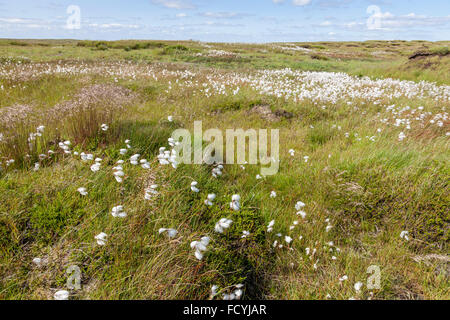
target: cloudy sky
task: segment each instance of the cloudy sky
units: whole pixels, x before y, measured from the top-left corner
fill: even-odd
[[[361,40],[375,39],[432,40],[450,40],[450,0],[249,0],[59,0],[0,0],[0,38],[62,38],[116,40],[121,39],[160,39],[175,40],[190,39],[206,41],[229,42],[320,41]]]

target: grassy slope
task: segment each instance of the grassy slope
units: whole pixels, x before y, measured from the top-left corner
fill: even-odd
[[[61,59],[123,60],[155,62],[179,62],[214,67],[240,69],[252,68],[263,69],[278,69],[287,67],[300,70],[346,72],[355,75],[364,75],[383,78],[388,77],[417,81],[422,80],[448,84],[450,82],[449,55],[433,57],[408,61],[407,57],[418,51],[430,52],[450,46],[448,41],[436,42],[414,41],[395,41],[385,42],[381,41],[351,42],[344,43],[340,42],[295,43],[290,46],[306,48],[309,52],[286,50],[288,46],[276,43],[267,45],[233,44],[214,44],[214,49],[227,51],[239,54],[239,58],[219,58],[197,57],[196,53],[204,53],[208,51],[211,44],[205,44],[187,41],[168,42],[154,41],[127,41],[105,42],[62,40],[47,41],[31,40],[0,40],[0,56],[12,58],[26,58],[35,61],[53,61]]]
[[[339,299],[375,297],[381,299],[450,298],[447,265],[436,259],[418,263],[412,258],[432,253],[445,254],[448,250],[448,139],[441,133],[419,132],[401,143],[397,141],[398,131],[387,127],[374,143],[347,138],[330,129],[331,124],[342,126],[342,132],[357,133],[361,136],[372,135],[377,106],[368,106],[366,115],[353,112],[344,105],[321,112],[309,104],[298,105],[244,91],[236,97],[205,98],[193,95],[188,88],[165,93],[167,80],[120,80],[114,85],[129,88],[139,95],[115,119],[107,133],[99,131],[86,136],[73,150],[90,151],[104,159],[101,171],[93,175],[88,165],[70,157],[59,156],[36,171],[18,165],[0,173],[0,274],[0,297],[10,299],[51,298],[55,290],[65,286],[67,266],[76,264],[82,269],[82,290],[71,292],[75,298],[126,299],[208,299],[211,286],[216,283],[224,293],[238,283],[244,283],[246,298],[309,299],[331,297]],[[418,42],[394,45],[381,42],[344,44],[312,44],[322,59],[312,58],[312,53],[288,52],[261,45],[216,45],[220,49],[241,53],[241,58],[218,59],[197,57],[193,54],[207,50],[197,43],[157,43],[149,48],[126,51],[136,43],[105,44],[109,49],[77,45],[75,41],[33,42],[1,40],[0,57],[50,61],[58,59],[121,60],[174,62],[173,70],[189,65],[231,69],[278,68],[289,67],[305,70],[341,71],[357,75],[386,76],[450,84],[448,57],[430,57],[425,68],[422,61],[407,61],[407,55],[424,47],[439,47],[444,45]],[[214,180],[207,166],[181,166],[176,171],[153,164],[149,171],[125,164],[126,180],[120,186],[110,174],[125,139],[131,139],[132,148],[127,155],[138,153],[152,161],[175,127],[192,127],[193,120],[204,120],[208,127],[281,128],[281,168],[279,173],[262,181],[254,179],[260,168],[252,167],[226,166],[223,177]],[[0,92],[0,107],[7,107],[15,103],[32,104],[39,112],[71,98],[83,87],[92,83],[114,83],[111,77],[48,77],[13,84],[0,79],[8,88]],[[272,244],[277,236],[264,232],[269,220],[276,219],[275,233],[287,234],[292,221],[296,219],[294,205],[299,199],[307,204],[308,219],[291,232],[294,242],[291,249],[274,250]],[[211,248],[202,263],[195,259],[188,243],[212,232],[215,223],[222,217],[231,217],[235,222],[223,237],[215,235]],[[248,111],[255,102],[294,112],[294,120],[269,123]],[[371,265],[381,266],[382,289],[355,293],[353,283],[367,280],[366,269]],[[153,182],[159,185],[160,195],[149,203],[143,199],[144,188]],[[243,207],[239,213],[230,212],[228,204],[233,193],[241,194]],[[160,227],[173,227],[181,231],[176,239],[169,241],[157,232]],[[111,208],[122,203],[128,213],[126,220],[112,219]],[[336,262],[322,245],[331,240],[341,249]],[[107,247],[98,247],[93,237],[102,231],[109,235]],[[426,101],[396,101],[400,103],[424,104],[428,111],[437,111],[442,107]],[[218,197],[212,209],[202,204],[208,193],[216,193]],[[48,259],[46,267],[36,268],[30,261],[36,256]],[[401,230],[410,230],[415,239],[407,243],[398,237]],[[77,140],[69,128],[61,127],[62,139]],[[193,179],[199,182],[201,193],[193,194],[188,187]],[[318,249],[313,261],[305,253],[306,247]],[[80,197],[77,187],[88,187],[89,196]],[[241,230],[250,230],[252,237],[240,240]],[[332,221],[333,229],[325,233],[326,217]],[[171,124],[163,119],[175,114],[177,121]],[[291,148],[298,151],[293,160],[286,151]],[[270,190],[277,190],[277,198],[269,198]],[[337,279],[345,274],[350,279],[342,283]],[[311,157],[307,165],[301,158],[306,154]],[[373,58],[377,51],[387,52]],[[112,105],[106,98],[104,106]]]

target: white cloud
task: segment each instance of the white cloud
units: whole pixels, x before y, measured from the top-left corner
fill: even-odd
[[[309,4],[313,1],[311,0],[292,0],[292,4],[295,6],[304,6]],[[284,3],[284,0],[272,0],[273,3],[278,4]]]
[[[363,29],[366,24],[365,23],[354,21],[350,21],[352,22],[345,23],[344,26],[345,28],[350,29],[356,29],[360,30],[362,27]]]
[[[50,29],[55,26],[55,21],[46,21],[39,19],[29,19],[17,18],[13,17],[11,18],[0,18],[0,28],[7,28],[5,27],[16,29],[46,29],[46,30]]]
[[[236,18],[240,17],[243,15],[235,12],[206,12],[201,14],[202,15],[209,18],[223,19]]]
[[[93,23],[88,25],[88,26],[93,28],[110,29],[116,28],[116,29],[120,28],[121,29],[136,29],[140,27],[138,25],[130,24],[108,23],[99,24],[97,23]]]
[[[320,22],[320,26],[330,26],[333,24],[329,21],[325,21],[321,23]]]
[[[194,9],[195,7],[191,2],[183,0],[152,0],[153,3],[159,5],[163,6],[167,8],[174,9]]]
[[[292,2],[294,6],[304,6],[309,4],[313,1],[311,0],[293,0]]]
[[[187,14],[185,13],[179,13],[175,15],[177,16],[175,17],[182,18],[187,17]]]
[[[380,12],[372,15],[373,20],[377,22],[377,28],[375,29],[384,30],[397,29],[411,27],[422,26],[420,27],[433,26],[440,26],[445,25],[450,23],[450,16],[438,17],[429,16],[423,15],[418,15],[414,13],[410,13],[406,15],[397,16],[389,12],[384,13]]]
[[[31,21],[31,20],[24,19],[18,18],[0,18],[0,22],[13,23],[27,23]]]

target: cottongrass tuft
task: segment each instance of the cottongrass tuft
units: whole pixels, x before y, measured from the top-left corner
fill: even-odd
[[[210,238],[206,236],[204,237],[202,237],[200,241],[192,241],[190,245],[192,249],[195,249],[195,256],[198,260],[202,260],[205,252],[207,251],[207,247],[210,241]]]

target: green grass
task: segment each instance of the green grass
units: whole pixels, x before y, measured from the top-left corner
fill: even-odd
[[[251,74],[256,69],[279,69],[289,67],[297,70],[345,72],[360,77],[384,78],[389,77],[417,81],[425,80],[450,85],[448,56],[442,53],[449,43],[400,42],[301,43],[294,44],[314,51],[310,52],[279,49],[285,45],[209,44],[215,49],[234,53],[224,57],[207,56],[209,48],[199,42],[141,41],[98,42],[63,40],[0,40],[0,69],[25,64],[33,67],[39,62],[100,66],[106,63],[156,68],[146,74],[124,77],[101,73],[45,75],[36,77],[0,78],[0,113],[12,106],[25,105],[31,112],[26,117],[0,123],[0,131],[7,140],[0,142],[0,299],[52,299],[55,290],[65,288],[68,266],[78,265],[82,273],[82,290],[71,290],[71,299],[210,299],[211,285],[218,285],[220,294],[231,292],[237,284],[244,284],[244,299],[334,299],[450,299],[448,275],[449,212],[448,119],[440,127],[413,123],[405,141],[397,141],[401,128],[383,124],[378,120],[394,116],[381,105],[420,107],[434,114],[443,113],[449,102],[430,99],[380,98],[381,104],[365,104],[358,97],[352,106],[343,101],[315,104],[314,100],[294,101],[261,94],[244,85],[237,95],[219,94],[206,97],[185,83],[200,83],[213,74],[228,75],[232,72]],[[212,166],[180,164],[177,169],[157,164],[156,156],[176,128],[192,129],[194,120],[203,120],[203,128],[280,128],[280,169],[277,174],[258,180],[259,166],[225,165],[222,177],[211,177]],[[119,159],[128,160],[136,152],[152,164],[149,170],[124,162],[124,183],[118,184],[111,174]],[[63,154],[57,143],[71,140],[71,151],[91,153],[103,159],[100,171],[95,173],[89,169],[93,162],[84,162],[77,156]],[[260,105],[290,112],[293,117],[268,120],[251,110]],[[212,238],[203,260],[196,260],[189,243],[207,235]],[[381,268],[381,288],[370,290],[366,286],[367,268],[373,265]],[[439,54],[426,60],[408,61],[408,56],[424,47]],[[213,233],[216,222],[222,218],[231,218],[234,222],[224,234]],[[30,145],[26,138],[40,125],[46,125],[45,132]],[[111,208],[121,204],[129,216],[123,219],[111,217]],[[145,188],[157,183],[159,194],[149,201],[144,199]],[[241,195],[241,211],[233,212],[229,206],[233,194]],[[175,228],[179,232],[174,240],[158,233],[159,228]],[[305,203],[306,219],[297,216],[294,205],[300,200]],[[94,238],[100,231],[108,234],[107,244],[99,247]],[[204,201],[209,193],[217,194],[213,207],[205,206]],[[128,138],[131,146],[125,157],[119,154]],[[178,77],[186,70],[197,73],[193,79]],[[190,191],[190,182],[198,180],[200,193]],[[46,262],[38,269],[31,260],[39,256]],[[399,236],[402,230],[409,231],[411,239],[407,242]],[[358,281],[365,283],[362,292],[356,292],[353,285]],[[55,154],[40,160],[39,155],[53,149]],[[416,260],[436,253],[441,259]],[[276,220],[273,232],[266,231],[270,220]],[[88,196],[82,196],[76,190],[81,187],[87,188]],[[290,246],[283,240],[285,234],[294,238]],[[106,133],[99,128],[104,122],[110,127]],[[251,231],[249,238],[241,238],[243,230]],[[297,152],[292,158],[287,151],[292,148]],[[283,249],[273,245],[275,240],[283,244]],[[33,170],[35,162],[40,162],[40,170]],[[176,117],[174,122],[167,122],[168,115]],[[344,275],[349,276],[347,281],[338,281]],[[273,189],[277,198],[268,197]],[[16,161],[6,167],[9,158]],[[365,137],[377,136],[374,142]],[[405,112],[402,117],[415,118]]]

